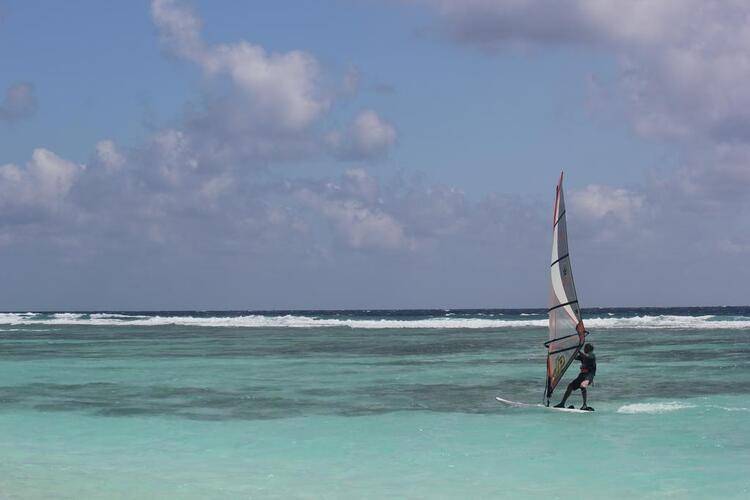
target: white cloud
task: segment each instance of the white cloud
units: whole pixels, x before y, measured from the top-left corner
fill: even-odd
[[[589,185],[581,190],[572,192],[570,203],[577,214],[596,219],[611,217],[625,223],[630,223],[644,207],[645,197],[641,194],[623,189],[600,185]]]
[[[342,190],[352,196],[370,203],[375,203],[379,201],[380,187],[377,179],[369,175],[365,169],[361,168],[352,168],[344,172],[341,182]]]
[[[351,169],[344,173],[340,181],[331,181],[321,184],[311,183],[296,190],[295,195],[304,205],[311,208],[330,221],[336,232],[350,248],[358,249],[413,250],[416,246],[416,241],[406,235],[404,225],[392,214],[387,212],[382,202],[377,196],[379,189],[377,180],[371,177],[362,169]]]
[[[383,157],[396,142],[397,134],[395,128],[389,123],[380,117],[375,111],[368,109],[360,112],[346,130],[342,132],[334,132],[328,135],[327,140],[334,154],[342,159],[353,160],[359,160]]]
[[[332,221],[351,247],[356,249],[371,248],[379,248],[392,250],[413,248],[415,242],[405,236],[403,226],[390,215],[381,211],[365,206],[360,202],[353,200],[325,200],[314,195],[305,197],[311,206],[317,209]]]
[[[620,92],[633,112],[631,116],[636,131],[647,137],[688,137],[707,134],[726,136],[741,134],[750,138],[750,87],[746,83],[750,78],[750,6],[745,2],[692,0],[659,2],[620,0],[572,0],[551,3],[540,0],[425,0],[420,3],[435,6],[450,33],[463,42],[494,46],[505,43],[556,44],[584,44],[604,47],[618,56],[622,69]]]
[[[112,140],[107,139],[98,142],[95,147],[95,160],[104,167],[107,171],[115,171],[121,168],[125,162],[125,158]]]
[[[263,47],[243,41],[232,44],[209,45],[204,42],[200,34],[201,20],[188,8],[176,0],[152,0],[152,15],[164,44],[174,54],[198,64],[207,75],[227,75],[250,99],[257,115],[255,120],[272,120],[272,124],[285,129],[299,129],[309,126],[330,104],[322,94],[318,84],[320,69],[318,62],[313,56],[301,51],[293,51],[285,53],[267,53]]]
[[[326,134],[326,118],[335,97],[355,93],[359,78],[359,70],[351,66],[343,79],[343,89],[327,88],[322,82],[334,82],[336,78],[322,78],[322,68],[315,57],[303,51],[269,53],[263,47],[244,41],[222,44],[209,44],[202,38],[200,18],[182,2],[175,0],[154,0],[151,5],[152,16],[163,46],[169,53],[198,65],[209,79],[200,103],[190,107],[179,124],[170,131],[157,132],[147,148],[145,161],[160,164],[161,177],[173,184],[186,181],[187,177],[240,169],[248,174],[290,161],[311,160],[331,155],[351,159],[363,159],[384,155],[395,138],[393,126],[383,120],[373,111],[362,113],[347,131]],[[164,149],[168,134],[183,153],[177,161],[170,159]]]
[[[185,177],[195,172],[198,168],[199,164],[193,152],[189,138],[183,131],[172,129],[165,129],[157,133],[152,137],[151,146],[153,153],[152,158],[156,163],[156,168],[161,178],[173,186],[181,184]]]
[[[164,45],[176,54],[189,59],[201,59],[205,57],[205,46],[200,34],[202,23],[199,17],[195,15],[191,9],[179,0],[153,0],[151,4],[151,13],[153,18],[160,30],[159,34]]]
[[[232,176],[228,174],[224,174],[219,176],[210,178],[201,185],[199,192],[202,196],[202,197],[210,201],[214,201],[231,189],[235,182]]]
[[[85,167],[66,160],[46,149],[40,148],[34,150],[30,160],[23,168],[13,164],[0,165],[0,205],[6,210],[17,210],[42,208],[52,210],[59,209],[67,197],[77,177],[84,171]]]

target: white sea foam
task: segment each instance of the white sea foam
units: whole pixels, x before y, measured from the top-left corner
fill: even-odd
[[[664,315],[653,316],[649,315],[626,317],[592,318],[584,319],[587,328],[610,329],[713,329],[750,329],[750,317],[736,317],[730,318],[710,315],[698,316]]]
[[[681,410],[685,409],[694,408],[695,405],[673,401],[671,402],[639,403],[625,405],[620,407],[617,411],[618,413],[629,414],[656,414]]]
[[[93,313],[89,315],[93,318],[109,318],[132,319],[147,318],[151,316],[142,315],[128,314],[106,313]]]
[[[693,328],[706,322],[712,316],[702,316],[698,317],[688,316],[680,316],[662,315],[654,316],[646,315],[644,316],[622,317],[600,317],[584,318],[584,322],[588,328]]]
[[[368,329],[488,329],[523,328],[546,328],[548,319],[523,317],[519,319],[491,318],[479,313],[474,317],[437,317],[416,319],[364,318],[345,318],[317,317],[299,314],[279,315],[253,314],[238,316],[162,316],[97,313],[87,314],[75,313],[38,314],[32,313],[0,313],[0,325],[40,325],[157,326],[173,325],[178,326],[267,328],[278,327],[293,328],[342,327]],[[631,317],[594,317],[585,319],[587,327],[592,330],[601,329],[750,329],[750,317],[689,316],[662,315],[654,316],[646,315]]]
[[[0,332],[15,332],[19,331],[28,332],[46,332],[51,330],[49,329],[39,329],[17,328],[0,328]]]
[[[722,406],[712,405],[711,407],[731,412],[750,412],[750,408],[742,407],[726,407]]]
[[[169,325],[211,327],[278,327],[296,328],[341,327],[371,329],[402,328],[427,329],[448,328],[469,329],[546,326],[546,321],[517,321],[471,318],[442,317],[411,320],[318,318],[301,315],[285,315],[281,316],[261,315],[230,316],[226,317],[160,316],[93,314],[89,316],[81,314],[63,313],[45,317],[29,317],[12,313],[0,313],[0,324],[17,325],[87,325],[110,326],[158,326]]]

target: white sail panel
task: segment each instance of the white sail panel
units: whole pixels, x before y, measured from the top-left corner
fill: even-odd
[[[566,218],[563,188],[563,173],[558,183],[553,216],[553,238],[550,271],[549,339],[545,344],[548,350],[547,363],[547,382],[545,395],[547,403],[558,383],[582,346],[585,338],[585,330],[581,317],[573,277],[568,246]]]

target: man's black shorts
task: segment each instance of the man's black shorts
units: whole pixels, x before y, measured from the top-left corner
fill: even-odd
[[[585,380],[589,380],[589,385],[593,384],[594,374],[590,373],[581,372],[570,384],[573,390],[577,390],[581,387],[581,383]]]

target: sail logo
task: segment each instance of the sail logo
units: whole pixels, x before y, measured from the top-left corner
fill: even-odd
[[[555,365],[552,378],[555,380],[560,376],[562,371],[565,367],[566,359],[564,355],[560,355],[555,361]]]

